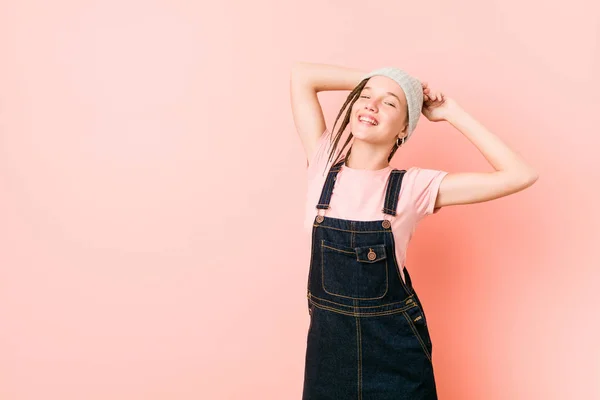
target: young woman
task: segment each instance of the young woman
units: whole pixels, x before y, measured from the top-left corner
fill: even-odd
[[[308,190],[306,214],[306,227],[312,238],[307,297],[310,317],[305,364],[303,400],[429,400],[437,398],[431,355],[432,345],[424,312],[404,263],[407,246],[418,221],[443,207],[487,201],[509,195],[531,186],[537,179],[536,171],[518,155],[465,111],[453,100],[397,68],[382,68],[368,73],[348,68],[321,64],[299,63],[292,68],[290,87],[293,116],[308,162]],[[478,149],[494,168],[494,172],[451,173],[414,167],[404,170],[393,169],[389,163],[398,148],[404,145],[414,131],[421,112],[429,121],[448,121]],[[325,90],[352,90],[337,117],[331,132],[327,129],[317,93]],[[350,132],[344,145],[338,150],[339,141],[347,127]],[[346,109],[335,136],[335,127]]]

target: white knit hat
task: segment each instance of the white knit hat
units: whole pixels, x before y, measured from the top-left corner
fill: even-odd
[[[399,84],[403,91],[404,91],[408,107],[408,123],[406,141],[409,138],[416,127],[422,111],[423,101],[423,88],[421,82],[404,71],[395,67],[383,67],[370,72],[364,76],[363,76],[361,80],[375,76],[385,76],[392,79]]]

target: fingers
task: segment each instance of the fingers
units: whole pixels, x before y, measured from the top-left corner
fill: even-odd
[[[424,87],[423,93],[424,95],[424,101],[429,101],[430,99],[431,93],[430,89],[425,86]]]
[[[423,89],[423,98],[424,102],[443,102],[444,100],[444,96],[442,92],[437,92],[433,93],[429,87],[427,82],[421,82]]]
[[[424,90],[423,101],[429,103],[443,103],[445,99],[445,97],[443,93],[442,92],[438,92],[432,93],[430,89],[428,88]]]

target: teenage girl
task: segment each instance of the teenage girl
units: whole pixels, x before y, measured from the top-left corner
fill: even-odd
[[[323,64],[298,63],[293,66],[290,80],[291,102],[294,122],[307,158],[308,189],[306,211],[306,229],[312,238],[307,293],[310,322],[308,331],[303,392],[303,400],[432,400],[437,398],[431,354],[432,346],[425,314],[404,263],[407,246],[418,221],[443,207],[489,201],[520,191],[532,185],[538,179],[535,170],[496,136],[485,128],[451,98],[397,68],[388,67],[369,72]],[[421,113],[430,121],[447,121],[464,135],[490,163],[495,171],[458,173],[412,167],[405,170],[394,169],[389,164],[397,149],[406,143],[416,126]],[[327,130],[317,93],[326,90],[351,90],[338,115],[331,131]],[[347,127],[350,132],[341,148],[339,142]]]

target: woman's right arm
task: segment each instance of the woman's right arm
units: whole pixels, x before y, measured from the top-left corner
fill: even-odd
[[[353,90],[360,82],[360,78],[367,73],[361,70],[332,65],[313,63],[298,62],[292,68],[290,80],[290,97],[294,122],[308,161],[311,160],[313,155],[316,150],[318,142],[326,127],[322,109],[317,96],[317,92],[331,90]]]

